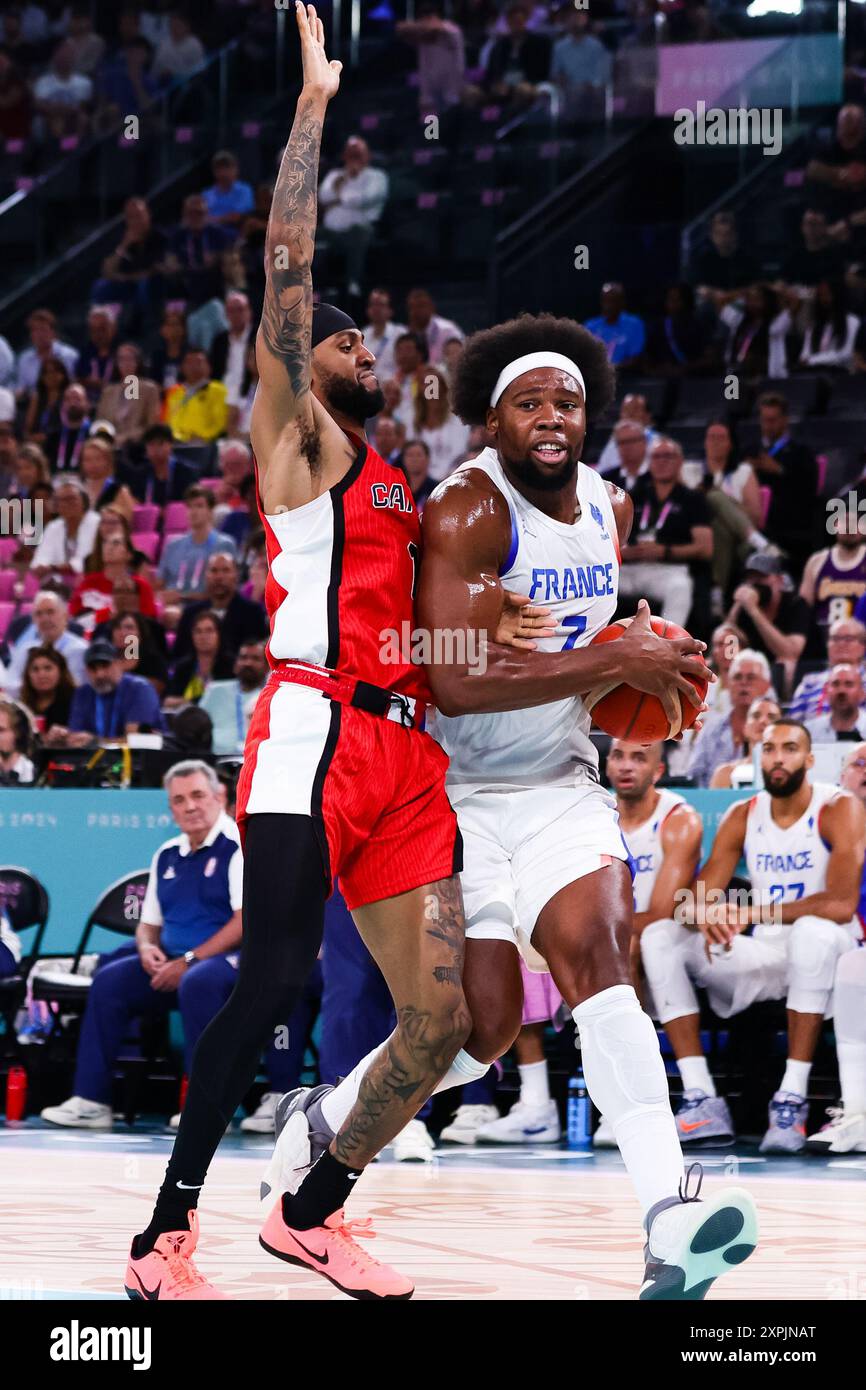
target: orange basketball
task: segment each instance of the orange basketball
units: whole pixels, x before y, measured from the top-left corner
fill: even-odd
[[[582,697],[596,727],[611,736],[642,744],[665,740],[691,727],[698,716],[698,709],[680,695],[682,718],[678,727],[672,727],[659,699],[625,684],[609,685],[594,688]],[[653,631],[659,636],[673,640],[690,636],[682,627],[654,616],[650,620]],[[621,619],[601,631],[593,640],[592,645],[615,640],[621,637],[632,619]],[[688,677],[703,700],[708,688],[708,682]]]

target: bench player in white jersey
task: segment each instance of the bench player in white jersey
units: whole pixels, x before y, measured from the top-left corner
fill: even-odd
[[[701,1050],[696,985],[706,988],[714,1012],[727,1019],[760,1000],[787,999],[788,1055],[782,1083],[769,1104],[769,1125],[761,1145],[761,1152],[792,1153],[804,1149],[809,1072],[824,1018],[832,1015],[834,979],[839,958],[855,948],[863,933],[856,914],[866,838],[866,814],[856,798],[834,785],[808,782],[807,774],[814,762],[808,730],[796,721],[780,720],[766,728],[760,751],[765,790],[731,807],[720,824],[711,855],[698,877],[692,918],[701,930],[677,923],[658,923],[642,937],[642,959],[660,1020],[664,1024],[687,1087],[711,1097],[716,1094]],[[721,900],[743,854],[752,883],[749,905]],[[693,1106],[692,1125],[705,1117],[701,1101]]]
[[[866,1152],[866,948],[844,953],[839,959],[834,986],[834,1030],[839,1070],[841,1105],[829,1109],[829,1122],[807,1140],[806,1151],[822,1154]],[[866,743],[853,745],[845,758],[839,784],[866,806]],[[866,864],[863,865],[857,917],[866,928]]]
[[[484,662],[434,659],[428,669],[438,713],[430,726],[450,757],[448,785],[464,841],[463,887],[467,922],[464,986],[474,1030],[438,1089],[472,1080],[511,1045],[520,1027],[522,998],[518,947],[531,969],[549,970],[579,1029],[587,1087],[594,1102],[611,1123],[643,1210],[647,1241],[643,1298],[702,1298],[714,1278],[752,1253],[757,1223],[749,1193],[729,1188],[702,1204],[688,1190],[657,1037],[630,982],[632,885],[613,800],[601,787],[583,694],[603,683],[624,681],[661,697],[674,721],[680,718],[680,692],[697,703],[686,676],[703,670],[696,656],[704,644],[655,638],[645,602],[620,641],[593,647],[587,644],[611,621],[616,603],[620,546],[633,521],[631,501],[580,462],[588,408],[601,414],[611,399],[612,373],[600,341],[571,320],[526,316],[474,335],[465,346],[455,374],[455,409],[467,424],[485,424],[495,443],[445,481],[426,503],[417,618],[425,633],[466,634],[489,628],[489,613],[500,610],[504,586],[550,608],[557,628],[532,651],[487,647]],[[345,1114],[371,1060],[366,1058],[332,1094],[287,1100],[285,1154],[295,1153],[295,1117],[306,1120],[302,1139],[315,1149]],[[287,1181],[278,1151],[267,1183]]]
[[[691,887],[700,859],[702,828],[701,816],[677,792],[657,786],[665,770],[662,743],[638,745],[614,738],[607,757],[606,776],[615,795],[620,827],[630,855],[633,878],[634,917],[632,943],[632,966],[635,986],[651,1019],[657,1015],[641,968],[640,943],[643,932],[656,922],[671,922],[680,891]],[[593,1137],[594,1147],[616,1147],[615,1135],[604,1116]],[[728,1133],[725,1115],[720,1115],[716,1128],[719,1134]],[[689,1139],[689,1131],[682,1131],[679,1114],[676,1121],[681,1140]]]

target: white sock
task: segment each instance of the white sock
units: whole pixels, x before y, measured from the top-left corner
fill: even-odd
[[[381,1053],[383,1044],[369,1053],[321,1102],[321,1111],[325,1121],[334,1133],[338,1133],[357,1099],[363,1077],[371,1064]],[[490,1064],[478,1062],[461,1049],[454,1059],[449,1070],[436,1086],[434,1094],[480,1079],[487,1074]]]
[[[804,1061],[794,1060],[788,1058],[786,1062],[786,1069],[779,1090],[795,1094],[805,1098],[807,1094],[810,1073],[812,1064]]]
[[[547,1063],[545,1059],[531,1064],[518,1064],[521,1085],[520,1094],[520,1102],[537,1110],[544,1107],[550,1102],[550,1098]]]
[[[709,1096],[715,1097],[717,1093],[704,1055],[699,1055],[678,1059],[677,1064],[683,1081],[684,1089],[701,1091]]]
[[[611,1126],[644,1214],[659,1201],[676,1195],[684,1176],[683,1159],[670,1102],[664,1065],[654,1027],[641,1008],[633,987],[621,985],[605,989],[571,1011],[580,1035],[583,1068],[589,1096]]]
[[[847,1115],[866,1113],[866,1042],[842,1041],[837,1038],[837,1053],[843,1106]]]

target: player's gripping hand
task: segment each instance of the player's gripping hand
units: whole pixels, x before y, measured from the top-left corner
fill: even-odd
[[[537,643],[535,639],[552,636],[556,631],[557,625],[548,607],[533,605],[530,598],[505,589],[503,593],[503,606],[494,638],[495,642],[528,650],[536,650]]]
[[[659,637],[654,633],[650,624],[651,613],[647,601],[642,599],[639,603],[637,612],[617,645],[617,654],[622,658],[621,679],[630,686],[655,696],[659,699],[671,723],[675,726],[680,722],[681,712],[679,698],[681,694],[700,710],[703,704],[702,696],[687,677],[713,681],[717,678],[698,657],[706,648],[706,644],[693,638],[668,639]]]
[[[305,6],[300,0],[296,0],[296,18],[301,44],[304,88],[314,90],[329,100],[338,92],[342,63],[336,60],[328,60],[325,49],[323,25],[317,14],[315,6],[311,4]]]

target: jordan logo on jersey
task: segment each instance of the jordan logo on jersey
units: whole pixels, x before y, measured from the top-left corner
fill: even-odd
[[[402,483],[396,482],[389,485],[382,482],[371,483],[371,491],[374,508],[381,509],[391,508],[410,514],[412,510],[412,501],[407,495]]]

